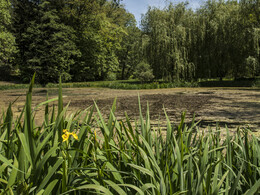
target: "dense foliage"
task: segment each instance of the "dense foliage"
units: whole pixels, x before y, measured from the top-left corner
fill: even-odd
[[[126,10],[122,0],[32,0],[0,0],[0,65],[1,73],[6,77],[16,73],[22,81],[28,81],[35,71],[39,83],[57,82],[57,75],[61,75],[63,81],[81,81],[126,79],[135,75],[136,67],[141,62],[147,62],[155,78],[170,81],[182,80],[189,81],[196,80],[200,78],[220,78],[229,77],[233,78],[254,77],[260,75],[260,2],[255,0],[232,0],[228,1],[218,0],[207,0],[196,10],[190,9],[187,3],[174,4],[170,3],[163,9],[150,7],[142,18],[141,24],[138,29],[133,15]]]
[[[61,86],[59,90],[58,111],[55,115],[55,107],[51,108],[48,104],[57,100],[57,98],[45,101],[32,109],[32,82],[28,91],[25,105],[20,117],[14,119],[11,104],[0,120],[0,194],[104,194],[108,195],[117,194],[123,195],[130,194],[156,194],[160,195],[173,194],[258,194],[260,187],[260,146],[259,138],[255,137],[249,129],[239,129],[233,134],[226,128],[226,136],[221,136],[223,132],[217,127],[215,131],[210,128],[206,131],[200,130],[194,122],[189,125],[184,124],[184,113],[179,125],[172,124],[165,113],[167,127],[165,131],[160,128],[151,128],[148,105],[145,119],[143,116],[140,102],[140,117],[134,125],[126,114],[125,119],[119,121],[114,114],[116,109],[116,102],[112,106],[110,115],[104,118],[96,105],[84,112],[76,112],[66,117],[67,106],[63,108]],[[40,106],[45,106],[44,122],[39,126],[35,125],[34,116]]]
[[[0,76],[5,79],[8,79],[8,75],[10,75],[12,68],[13,70],[13,66],[14,54],[16,53],[15,38],[13,34],[11,32],[11,4],[9,0],[0,0]]]
[[[145,34],[146,46],[146,58],[154,70],[156,78],[165,78],[169,80],[180,79],[184,79],[189,80],[195,78],[200,78],[233,77],[237,78],[244,77],[251,77],[259,74],[260,44],[260,1],[226,1],[212,1],[208,1],[195,12],[187,8],[187,5],[181,4],[174,6],[171,4],[163,10],[156,8],[150,8],[143,18],[142,28]]]
[[[20,71],[20,78],[24,81],[28,81],[36,71],[38,76],[37,81],[43,84],[50,82],[57,82],[57,75],[62,76],[62,81],[78,81],[101,80],[109,79],[112,77],[116,78],[120,75],[126,75],[120,72],[119,65],[124,59],[128,59],[131,54],[132,47],[122,41],[129,42],[131,31],[136,31],[135,21],[133,15],[129,13],[120,5],[120,1],[92,0],[85,0],[81,1],[71,0],[54,0],[50,1],[46,0],[12,0],[12,25],[13,35],[15,36],[18,49],[18,53],[15,59],[15,63]],[[129,70],[127,62],[124,63],[126,73]]]

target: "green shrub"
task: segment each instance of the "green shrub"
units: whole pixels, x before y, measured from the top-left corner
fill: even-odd
[[[107,81],[115,81],[116,79],[116,73],[112,72],[108,72],[106,78]]]
[[[251,56],[249,56],[249,57],[245,59],[245,69],[243,74],[245,75],[243,76],[250,77],[255,77],[256,74],[259,73],[259,63],[257,59],[258,58],[255,58]]]
[[[154,79],[153,71],[150,66],[150,65],[144,62],[142,62],[137,65],[135,73],[134,73],[137,79],[138,78],[141,82],[145,82],[150,81]]]

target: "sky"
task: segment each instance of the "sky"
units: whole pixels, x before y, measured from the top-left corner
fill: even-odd
[[[185,1],[185,0],[181,1],[183,0],[123,0],[121,3],[125,5],[126,11],[127,9],[130,13],[134,14],[138,25],[140,24],[141,16],[141,14],[145,14],[149,6],[154,6],[160,8],[164,8],[167,3],[165,2],[171,2],[174,4],[176,4]],[[189,8],[190,7],[193,9],[200,8],[198,7],[202,4],[203,0],[188,0],[189,4]]]

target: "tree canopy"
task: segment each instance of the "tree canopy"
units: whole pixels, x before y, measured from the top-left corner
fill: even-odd
[[[63,81],[81,81],[123,79],[134,78],[138,63],[145,62],[150,65],[150,73],[157,79],[162,79],[167,81],[184,80],[189,81],[201,78],[219,78],[230,77],[237,78],[258,76],[260,72],[260,2],[255,0],[231,0],[227,1],[219,0],[208,0],[196,10],[188,9],[188,3],[181,3],[176,5],[169,3],[165,8],[161,9],[154,7],[150,7],[142,18],[141,25],[137,28],[134,16],[126,10],[121,0],[13,0],[0,0],[0,70],[3,79],[8,78],[15,71],[22,81],[28,81],[36,71],[38,82],[44,84],[57,81],[58,75],[62,76]]]
[[[0,0],[0,76],[4,79],[8,79],[7,77],[10,73],[12,69],[14,57],[14,55],[17,51],[15,44],[15,38],[13,34],[11,32],[11,4],[9,0]]]

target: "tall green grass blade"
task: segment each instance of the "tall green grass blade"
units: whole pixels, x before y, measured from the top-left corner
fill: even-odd
[[[47,144],[49,144],[49,142],[52,136],[53,136],[52,133],[48,133],[50,134],[46,134],[48,135],[44,138],[43,139],[39,144],[38,142],[38,145],[36,149],[36,161],[39,159],[42,151]]]
[[[63,162],[63,159],[59,158],[55,164],[54,165],[54,166],[49,169],[48,173],[45,177],[41,182],[37,190],[38,192],[44,188],[49,182],[51,178],[56,172],[59,167],[60,167]]]
[[[49,105],[50,104],[46,103],[45,107],[45,111],[44,120],[45,118],[44,122],[44,126],[47,127],[49,124]],[[48,97],[48,92],[46,95],[46,100],[47,102],[49,98]]]
[[[106,183],[110,186],[120,195],[127,195],[127,193],[118,185],[110,180],[104,180],[105,182]]]
[[[8,181],[4,180],[5,179],[0,178],[0,183],[7,184],[8,184]],[[1,191],[0,190],[0,192],[1,192]]]
[[[60,180],[56,179],[54,180],[48,184],[48,185],[45,189],[43,193],[43,195],[46,195],[53,194],[53,189],[54,189],[56,185],[59,181]]]
[[[0,137],[0,151],[4,151],[3,144],[5,141],[5,137],[7,133],[7,129],[5,129],[2,133],[2,135]]]
[[[150,183],[148,183],[144,184],[141,188],[141,189],[144,193],[149,189],[156,189],[156,186],[154,184]]]
[[[76,186],[76,190],[93,190],[97,192],[97,193],[102,192],[107,195],[113,195],[108,189],[100,185],[92,184],[86,184],[88,185],[84,185],[77,187]]]
[[[27,158],[32,166],[36,166],[35,165],[33,162],[30,148],[31,147],[27,141],[26,140],[24,133],[20,133],[18,134],[19,138],[20,141],[22,146],[23,146],[22,150],[23,149]]]
[[[16,156],[14,156],[14,161],[13,166],[16,168],[11,170],[13,171],[11,172],[8,180],[8,186],[12,187],[15,183],[17,175],[18,169],[18,165],[19,167],[18,162]]]
[[[36,111],[40,106],[45,105],[47,106],[47,104],[58,100],[58,98],[53,98],[48,100],[47,100],[43,102],[42,102],[35,107],[32,112]]]
[[[144,195],[144,192],[138,187],[134,185],[130,184],[119,184],[119,186],[127,187],[133,189],[137,192],[138,195]]]
[[[58,132],[58,139],[59,143],[62,143],[62,138],[63,122],[64,121],[63,114],[64,116],[63,112],[64,114],[63,109],[63,104],[62,89],[61,77],[60,75],[59,82],[59,88],[58,103],[58,111],[57,120],[58,118],[60,119],[58,124],[58,128],[56,129]],[[54,134],[55,136],[55,131]]]
[[[134,168],[135,169],[140,171],[145,174],[150,176],[150,177],[154,178],[154,173],[150,170],[140,166],[133,164],[128,163],[128,165]]]
[[[154,167],[154,172],[156,169],[158,176],[159,174],[160,182],[160,190],[162,195],[165,195],[166,193],[166,185],[165,183],[163,174],[159,166],[158,165],[153,152],[150,146],[143,136],[140,135],[140,137],[148,153],[148,155],[152,160],[151,162]]]
[[[11,158],[12,146],[13,145],[12,142],[12,135],[11,137],[12,131],[12,120],[13,116],[11,108],[11,104],[9,104],[6,115],[4,123],[4,129],[7,129],[7,142],[8,148],[7,146],[6,156],[7,158]]]
[[[217,190],[218,189],[216,189],[219,176],[219,174],[220,166],[218,162],[215,167],[213,179],[212,186],[212,193]]]
[[[44,170],[43,168],[45,164],[51,156],[55,156],[57,148],[58,148],[57,144],[56,146],[54,146],[45,154],[44,155],[37,165],[35,171],[35,180],[33,181],[36,181],[38,177],[39,173],[40,175],[43,170]]]
[[[2,176],[4,171],[8,166],[8,164],[4,163],[2,163],[0,167],[0,176]],[[11,165],[12,165],[12,164],[11,163]]]
[[[124,183],[123,179],[121,175],[115,167],[109,162],[107,162],[106,165],[107,168],[112,171],[112,175],[114,176],[115,180],[121,183],[122,185]]]
[[[213,190],[213,195],[215,195],[219,194],[219,190],[227,176],[229,172],[230,171],[226,171],[226,173],[224,174],[219,182],[216,187],[214,191]]]
[[[245,195],[252,195],[256,193],[259,193],[260,191],[260,179],[247,191],[246,191]]]
[[[141,126],[141,134],[145,139],[147,137],[146,134],[144,122],[142,111],[141,104],[141,102],[139,94],[138,95],[138,100],[139,110],[139,114]]]
[[[25,150],[27,157],[30,154],[30,158],[27,158],[30,160],[32,164],[34,164],[35,154],[35,145],[33,137],[33,126],[32,111],[31,107],[32,99],[32,91],[35,79],[35,73],[32,78],[31,82],[29,86],[29,89],[27,93],[25,107],[24,124],[24,133],[26,140],[27,141],[23,143],[24,148],[26,145],[24,144],[27,142],[28,142],[30,153],[26,150],[28,149],[26,146]],[[24,139],[23,141],[25,141]]]
[[[236,177],[235,176],[235,180],[231,187],[230,192],[229,190],[229,194],[233,195],[234,193],[235,195],[235,191],[238,189],[238,185],[241,177],[242,172],[244,168],[244,162],[242,162],[242,164],[240,168],[240,170]]]
[[[62,138],[63,124],[66,111],[69,105],[68,103],[67,106],[60,112],[62,113],[59,113],[55,122],[54,127],[52,131],[53,131],[52,143],[54,146],[56,141],[57,142],[62,143]]]
[[[7,159],[3,156],[0,154],[0,161],[13,168],[13,169],[17,169],[16,170],[21,172],[21,170],[20,170]]]
[[[108,121],[108,129],[111,129],[112,128],[112,124],[114,120],[115,117],[114,114],[116,110],[116,97],[113,102],[113,105],[112,105]],[[111,134],[109,140],[112,138],[112,134]],[[109,132],[111,133],[113,132]]]
[[[108,128],[104,121],[103,117],[95,101],[94,104],[97,111],[99,118],[101,122],[101,126],[104,131],[105,132],[101,132],[105,135],[104,136],[110,137],[109,136],[110,133]]]
[[[51,117],[50,124],[53,124],[55,121],[55,107],[53,103]],[[55,134],[55,133],[54,132],[54,134]]]

